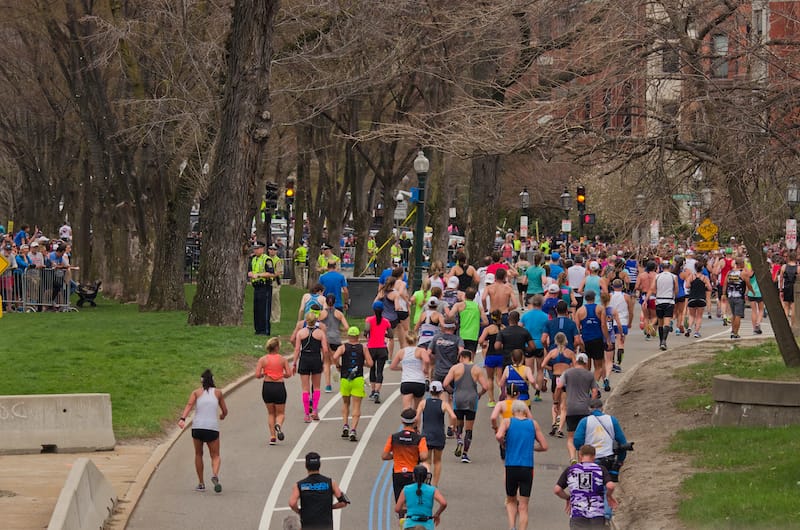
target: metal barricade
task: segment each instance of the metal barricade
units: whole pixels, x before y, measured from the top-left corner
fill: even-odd
[[[17,269],[5,271],[0,277],[0,291],[3,301],[4,311],[31,312],[48,310],[65,311],[76,311],[76,309],[70,306],[70,271],[65,269],[49,269],[28,269],[24,271]]]

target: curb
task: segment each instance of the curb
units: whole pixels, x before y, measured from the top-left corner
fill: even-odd
[[[107,523],[109,528],[124,530],[127,526],[128,522],[153,474],[158,468],[161,462],[183,433],[189,431],[193,417],[182,430],[175,428],[168,434],[167,439],[156,447],[150,457],[137,474],[133,482],[126,493],[118,500],[117,509],[111,518]],[[239,388],[253,378],[252,372],[242,376],[222,389],[223,396],[227,396]]]

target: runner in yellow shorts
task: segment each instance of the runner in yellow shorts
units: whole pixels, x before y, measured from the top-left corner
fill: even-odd
[[[363,372],[364,366],[371,367],[373,362],[368,349],[359,343],[360,329],[352,325],[348,330],[348,340],[337,349],[333,357],[334,362],[339,366],[341,375],[340,382],[340,391],[343,403],[342,407],[343,427],[341,437],[353,441],[357,441],[357,428],[360,415],[361,402],[365,394],[365,384]],[[352,400],[352,417],[349,411]],[[348,424],[348,418],[351,418],[352,422]]]

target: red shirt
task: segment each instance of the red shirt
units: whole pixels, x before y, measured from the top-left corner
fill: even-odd
[[[496,262],[488,266],[486,270],[487,274],[490,273],[496,275],[497,270],[501,269],[509,270],[509,268],[507,264],[502,262]]]
[[[391,322],[383,316],[379,325],[374,315],[365,319],[365,322],[369,324],[369,335],[367,345],[368,349],[377,348],[386,348],[387,346],[385,338],[387,332],[391,327]]]

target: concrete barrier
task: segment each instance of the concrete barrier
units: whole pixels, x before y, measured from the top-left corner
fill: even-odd
[[[712,397],[716,402],[711,423],[716,426],[758,426],[775,427],[793,424],[800,424],[800,382],[741,379],[728,375],[720,375],[713,378]]]
[[[112,414],[110,394],[53,394],[51,395],[32,395],[0,396],[0,454],[15,454],[49,452],[81,452],[97,450],[112,450],[116,444],[112,426]]]
[[[117,498],[112,486],[89,458],[78,458],[74,464],[68,476],[48,525],[48,530],[79,530],[102,529],[105,522],[112,514]]]

